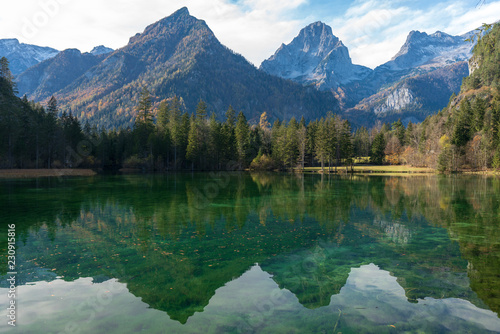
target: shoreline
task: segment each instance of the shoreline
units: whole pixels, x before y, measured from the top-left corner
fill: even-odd
[[[41,177],[80,176],[94,176],[98,174],[90,169],[71,169],[66,169],[0,169],[0,179],[13,179],[34,178]]]
[[[385,176],[422,175],[480,175],[499,176],[498,172],[492,170],[484,171],[473,171],[467,170],[450,173],[441,174],[436,170],[431,168],[419,167],[389,166],[363,166],[354,166],[354,173],[346,172],[345,167],[339,167],[336,174],[333,169],[330,174],[327,167],[324,174],[337,175],[345,175],[349,174],[353,175],[376,176],[387,175]],[[44,177],[75,177],[73,176],[88,177],[98,175],[98,172],[91,169],[73,169],[68,168],[64,169],[0,169],[0,179],[22,179]],[[293,169],[287,171],[290,173],[318,174],[322,174],[321,167],[307,167],[303,170]],[[124,175],[131,174],[142,174],[142,170],[138,169],[124,169],[119,172]],[[146,173],[172,173],[172,171],[165,172],[151,171]],[[256,170],[244,170],[248,172],[260,172]],[[180,170],[174,172],[186,172]]]

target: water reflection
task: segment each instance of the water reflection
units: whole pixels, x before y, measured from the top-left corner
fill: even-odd
[[[254,333],[329,332],[353,329],[359,332],[413,331],[417,329],[424,332],[463,332],[464,328],[473,333],[496,332],[500,327],[500,321],[492,311],[479,308],[465,300],[452,298],[438,299],[428,297],[412,303],[408,302],[404,289],[390,273],[373,264],[368,264],[351,270],[342,289],[331,297],[328,305],[312,310],[304,307],[290,290],[279,288],[272,275],[264,271],[259,265],[255,265],[238,278],[217,289],[208,306],[201,312],[197,312],[184,324],[169,318],[165,313],[152,309],[139,298],[127,292],[127,285],[113,279],[96,284],[89,278],[81,278],[69,283],[60,279],[50,282],[38,282],[32,285],[20,287],[20,301],[24,305],[19,314],[22,319],[23,333],[39,333],[41,323],[45,332],[103,332],[130,333],[143,331],[151,333],[163,333],[167,328],[169,333],[229,333],[233,332]]]
[[[422,328],[443,331],[471,328],[500,331],[498,317],[490,311],[499,312],[500,239],[498,225],[500,193],[499,181],[493,178],[383,177],[336,178],[267,174],[197,174],[193,175],[105,177],[66,180],[62,183],[45,180],[34,182],[9,181],[2,184],[0,195],[6,219],[17,222],[20,283],[38,282],[21,287],[35,300],[53,310],[65,310],[63,301],[35,295],[36,289],[50,283],[58,294],[70,294],[78,286],[78,294],[84,296],[95,287],[107,284],[122,286],[107,308],[108,315],[86,328],[113,328],[113,319],[126,319],[142,330],[165,325],[174,332],[197,332],[210,317],[214,332],[286,332],[295,328],[317,332],[355,328],[356,332],[389,329],[390,325],[407,330]],[[135,321],[130,320],[121,306],[122,299],[129,300]],[[19,324],[38,326],[46,315]],[[54,322],[54,328],[61,330],[66,324],[62,320]],[[81,316],[73,319],[80,327],[84,322]],[[283,319],[278,326],[271,318]],[[28,306],[25,312],[38,312]],[[65,298],[77,302],[74,296]]]

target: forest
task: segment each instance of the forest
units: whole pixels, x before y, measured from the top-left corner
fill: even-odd
[[[76,116],[59,110],[56,98],[52,97],[46,106],[16,97],[16,85],[6,58],[0,60],[0,168],[94,168],[111,169],[128,168],[159,171],[178,170],[238,170],[242,169],[267,170],[281,170],[320,166],[324,172],[340,166],[351,166],[356,163],[393,164],[431,167],[443,172],[495,169],[500,169],[500,53],[498,48],[500,25],[495,24],[485,36],[480,36],[470,63],[472,74],[464,79],[460,95],[451,97],[448,106],[434,115],[427,117],[423,123],[405,125],[400,121],[389,124],[376,124],[370,129],[362,127],[354,129],[348,121],[331,112],[323,118],[306,123],[304,119],[276,120],[271,124],[267,112],[262,112],[258,124],[249,124],[243,112],[238,112],[229,105],[223,121],[219,121],[214,114],[208,115],[206,102],[200,100],[195,110],[187,110],[182,98],[177,96],[161,101],[158,108],[153,108],[152,96],[146,87],[139,88],[135,122],[132,128],[105,130],[79,121]]]

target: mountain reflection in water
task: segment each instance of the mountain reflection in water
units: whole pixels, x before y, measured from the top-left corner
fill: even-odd
[[[31,181],[3,181],[0,196],[6,219],[16,222],[18,237],[19,326],[28,332],[43,327],[47,332],[68,330],[75,326],[84,331],[133,332],[141,330],[195,333],[202,328],[207,332],[265,332],[322,331],[365,332],[389,330],[460,331],[467,328],[476,332],[500,331],[499,312],[500,239],[498,225],[500,194],[499,179],[477,177],[354,177],[348,178],[267,174],[224,173],[220,174],[183,174],[163,176],[125,176],[67,179],[62,182],[46,179]]]

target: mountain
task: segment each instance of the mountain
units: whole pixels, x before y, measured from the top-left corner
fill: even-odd
[[[391,60],[380,67],[380,69],[402,70],[420,68],[437,68],[442,67],[462,61],[466,61],[471,57],[472,53],[473,43],[465,41],[466,36],[452,36],[442,32],[438,31],[430,35],[424,32],[412,31],[409,34],[405,43],[400,50]]]
[[[331,27],[321,22],[315,22],[302,29],[297,37],[295,37],[289,45],[282,44],[275,54],[268,59],[263,61],[260,68],[267,73],[298,82],[306,85],[310,84],[315,86],[321,90],[336,90],[339,86],[363,79],[373,71],[366,67],[352,64],[348,49],[344,45],[337,37],[333,35]]]
[[[110,48],[106,47],[102,45],[101,45],[94,47],[90,52],[90,54],[97,56],[99,55],[106,54],[113,52],[114,50]]]
[[[467,61],[471,56],[474,44],[466,40],[474,31],[461,36],[452,36],[439,31],[430,35],[424,32],[412,31],[398,53],[389,61],[377,67],[362,83],[357,89],[359,100],[353,108],[347,110],[348,118],[354,122],[364,119],[370,119],[374,123],[377,119],[386,122],[391,122],[400,118],[406,122],[420,122],[430,115],[447,106],[450,96],[459,92],[462,81],[469,73]],[[345,87],[346,91],[353,90],[352,87]]]
[[[18,75],[30,67],[39,63],[40,62],[53,57],[59,53],[59,51],[48,47],[43,47],[21,43],[16,39],[0,39],[0,57],[6,57],[10,63],[10,69],[13,75]]]
[[[297,118],[304,116],[309,119],[320,117],[330,111],[339,112],[338,103],[332,94],[305,87],[295,83],[275,77],[258,70],[240,55],[236,54],[221,44],[203,20],[199,20],[190,15],[187,8],[182,8],[170,16],[147,27],[143,33],[139,33],[132,37],[126,46],[106,55],[96,65],[89,68],[83,68],[71,78],[70,83],[54,93],[62,109],[70,109],[81,118],[89,120],[106,127],[133,125],[140,92],[144,86],[151,92],[155,106],[161,101],[177,95],[181,96],[188,111],[193,111],[201,98],[207,103],[209,112],[213,111],[220,119],[231,104],[236,110],[242,110],[250,121],[257,122],[261,113],[267,111],[271,118],[290,119],[293,115]],[[64,72],[65,62],[54,62],[55,67],[46,72],[38,71],[38,81],[33,77],[32,82],[43,83],[45,77],[57,72]],[[41,101],[46,94],[35,93],[39,90],[44,91],[45,87],[32,85],[27,92]],[[49,70],[48,62],[40,64]]]
[[[322,90],[332,91],[339,100],[343,110],[347,111],[348,118],[354,123],[370,125],[367,120],[391,120],[396,117],[419,122],[427,116],[446,106],[450,95],[459,91],[462,79],[469,73],[465,62],[470,58],[473,44],[465,41],[473,32],[460,36],[452,36],[439,31],[430,35],[424,32],[412,31],[398,53],[389,61],[373,70],[362,66],[353,64],[349,56],[349,51],[337,37],[333,35],[332,30],[327,24],[316,22],[302,29],[289,45],[282,44],[275,54],[261,64],[261,69],[271,74]]]
[[[102,56],[96,56],[90,53],[86,53],[82,54],[78,49],[68,49],[61,52],[56,56],[38,64],[30,68],[18,76],[16,80],[19,96],[27,95],[30,100],[42,101],[50,97],[58,91],[66,87],[92,67],[96,65],[102,60]]]
[[[417,123],[422,121],[428,116],[447,106],[450,96],[459,91],[463,78],[468,75],[469,69],[467,62],[462,61],[427,73],[411,76],[403,79],[399,81],[387,88],[382,89],[378,92],[362,100],[353,108],[346,110],[346,117],[356,123],[360,123],[360,119],[369,120],[368,123],[373,124],[378,120],[386,122],[393,122],[400,118],[406,124],[409,122]]]

